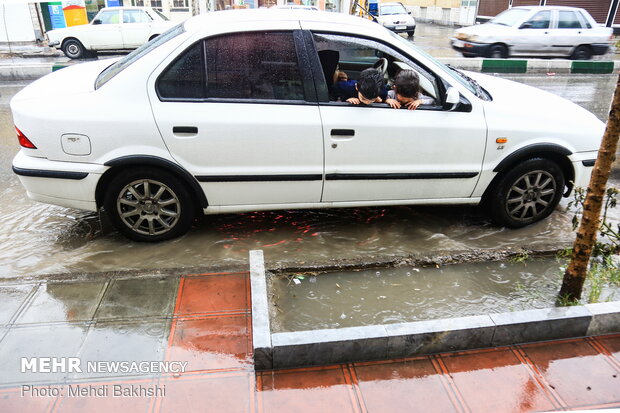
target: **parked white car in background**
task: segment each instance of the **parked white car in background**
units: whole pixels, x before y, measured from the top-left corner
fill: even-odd
[[[391,30],[397,33],[401,33],[406,32],[410,38],[414,36],[416,25],[416,23],[410,12],[406,10],[402,3],[398,2],[392,3],[379,3],[378,8],[378,15],[376,17],[378,23]]]
[[[12,165],[31,200],[94,211],[104,208],[119,231],[137,241],[157,241],[179,236],[190,228],[197,212],[211,214],[266,210],[426,204],[477,204],[485,200],[496,223],[519,228],[547,217],[574,185],[587,185],[605,125],[588,111],[562,98],[525,85],[478,73],[465,73],[443,65],[400,36],[368,20],[343,14],[284,10],[236,10],[193,17],[119,60],[101,60],[75,65],[50,74],[23,88],[10,102],[21,148]],[[352,79],[371,64],[389,74],[402,69],[417,71],[424,94],[433,100],[415,110],[394,109],[385,104],[356,105],[334,100],[330,92],[337,67]]]
[[[451,42],[452,47],[467,57],[479,56],[497,58],[506,58],[510,56],[534,56],[567,57],[578,60],[588,60],[594,55],[606,54],[609,49],[613,29],[599,25],[585,9],[557,6],[514,7],[503,12],[484,24],[467,27],[456,30]]]
[[[109,50],[130,50],[138,47],[174,26],[176,22],[171,22],[162,14],[152,8],[142,7],[111,7],[101,9],[90,24],[74,26],[60,29],[51,30],[46,33],[49,45],[60,48],[67,57],[74,59],[82,58],[90,52]]]

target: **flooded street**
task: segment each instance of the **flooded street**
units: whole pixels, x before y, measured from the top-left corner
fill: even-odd
[[[23,188],[11,170],[11,161],[18,148],[8,104],[9,99],[26,83],[6,84],[0,84],[0,192],[2,199],[0,206],[0,278],[64,272],[84,272],[207,266],[212,265],[243,265],[247,263],[247,252],[252,249],[264,249],[267,266],[276,262],[293,264],[339,260],[367,259],[414,254],[426,255],[475,249],[566,246],[574,240],[571,225],[572,214],[564,211],[567,200],[562,201],[560,209],[541,223],[519,230],[509,230],[493,226],[476,208],[454,207],[401,207],[338,209],[307,211],[279,211],[202,217],[189,234],[179,239],[157,244],[142,244],[129,241],[105,225],[103,230],[97,214],[37,203],[28,199]],[[582,76],[574,75],[557,76],[511,75],[504,77],[536,86],[568,98],[594,112],[599,119],[605,120],[616,79],[613,75]],[[620,212],[614,211],[615,219],[620,219]],[[620,185],[616,177],[612,184]]]
[[[404,267],[398,268],[378,268],[356,272],[333,272],[296,278],[272,277],[269,291],[271,295],[272,330],[276,332],[296,331],[411,322],[415,321],[468,316],[554,307],[567,259],[537,258],[507,262],[469,263],[448,266],[419,268]],[[619,299],[620,285],[606,285],[598,298],[599,302],[612,301]],[[586,283],[585,303],[590,288]]]

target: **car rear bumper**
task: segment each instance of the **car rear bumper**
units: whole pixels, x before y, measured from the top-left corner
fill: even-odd
[[[26,190],[29,198],[38,201],[66,207],[75,208],[92,211],[97,211],[95,196],[95,191],[99,180],[106,167],[101,165],[51,161],[44,158],[29,157],[20,151],[13,160],[13,170],[18,176],[21,183]]]
[[[450,41],[451,47],[455,50],[461,53],[465,56],[485,56],[491,44],[477,43],[466,41],[460,40],[452,38]]]
[[[605,54],[609,51],[610,47],[609,44],[603,43],[605,44],[593,44],[592,43],[591,48],[593,55],[601,55]]]

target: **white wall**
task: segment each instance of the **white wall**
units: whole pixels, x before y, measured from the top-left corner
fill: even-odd
[[[34,28],[29,8],[28,3],[24,2],[0,2],[0,43],[6,43],[7,41],[16,42],[32,42],[36,41]]]

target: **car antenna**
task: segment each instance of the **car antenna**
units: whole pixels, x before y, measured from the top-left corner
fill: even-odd
[[[370,17],[374,22],[378,23],[378,19],[372,14],[363,6],[357,1],[359,0],[355,0],[352,5],[351,10],[351,14],[354,14],[356,7],[359,7],[362,11],[366,13],[366,15]]]

